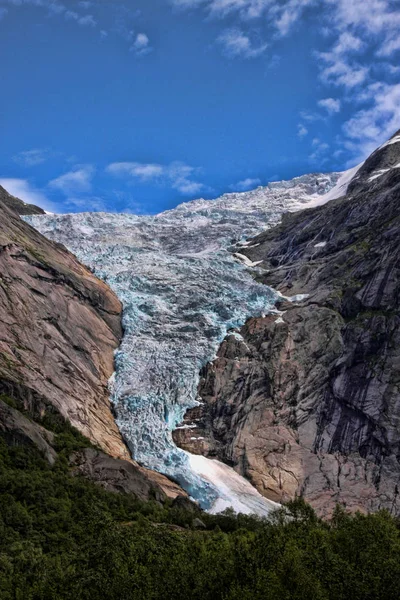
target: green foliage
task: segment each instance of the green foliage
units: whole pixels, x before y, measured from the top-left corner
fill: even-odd
[[[59,459],[53,468],[34,448],[9,446],[0,437],[0,599],[6,600],[188,600],[397,600],[400,587],[400,535],[397,521],[385,512],[367,516],[350,516],[338,507],[330,523],[322,522],[302,499],[289,504],[268,520],[229,513],[216,516],[201,514],[207,530],[198,531],[192,528],[194,513],[153,502],[143,503],[129,496],[109,493],[85,480],[69,475],[66,454],[88,442],[66,423],[46,421],[57,433]]]

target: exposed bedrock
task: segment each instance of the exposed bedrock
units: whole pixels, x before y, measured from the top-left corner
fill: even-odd
[[[377,150],[365,163],[351,183],[346,196],[320,207],[285,216],[282,224],[255,237],[251,247],[241,250],[252,262],[261,261],[257,279],[277,289],[284,295],[309,294],[304,301],[291,303],[284,301],[278,307],[283,314],[248,321],[242,329],[229,335],[220,347],[217,358],[203,370],[199,390],[203,405],[186,414],[184,426],[173,433],[176,443],[192,452],[219,457],[251,480],[261,493],[272,500],[285,501],[301,494],[323,515],[329,515],[338,501],[351,510],[376,510],[383,507],[399,515],[400,438],[400,137],[397,133],[390,143]]]

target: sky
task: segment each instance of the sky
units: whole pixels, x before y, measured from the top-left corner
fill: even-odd
[[[357,164],[400,127],[400,0],[0,0],[0,183],[13,194],[53,212],[105,211],[151,215],[197,197],[214,198],[226,192],[243,191],[306,173],[344,170]]]

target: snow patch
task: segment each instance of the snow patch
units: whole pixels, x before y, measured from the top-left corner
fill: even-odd
[[[216,460],[212,460],[203,456],[187,454],[191,468],[196,474],[207,481],[217,489],[218,497],[213,503],[209,509],[210,513],[215,514],[219,513],[228,508],[232,508],[236,513],[252,514],[256,514],[260,516],[267,516],[274,510],[280,508],[280,505],[263,497],[251,484],[230,467]]]
[[[380,147],[378,150],[380,150],[390,145],[400,143],[400,135],[397,135],[390,139],[381,146]]]
[[[298,203],[292,210],[306,209],[323,205],[332,200],[337,199],[346,195],[349,185],[363,165],[364,162],[340,174],[340,176],[335,186],[323,195],[315,195],[306,203]]]
[[[383,175],[391,170],[395,169],[400,168],[400,163],[397,164],[391,167],[383,169],[381,169],[373,173],[373,175],[369,177],[368,181],[370,182],[379,178]]]
[[[235,253],[234,256],[238,259],[244,264],[248,267],[254,267],[262,263],[264,261],[262,260],[254,262],[253,262],[246,256],[239,253]]]

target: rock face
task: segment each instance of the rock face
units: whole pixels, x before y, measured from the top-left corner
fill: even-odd
[[[217,359],[203,370],[199,391],[203,405],[185,416],[185,427],[174,432],[175,442],[191,451],[219,457],[249,478],[262,494],[273,500],[284,501],[301,494],[323,515],[329,515],[338,501],[351,510],[376,510],[383,507],[399,515],[400,436],[400,136],[399,132],[375,152],[357,172],[345,196],[320,207],[285,216],[282,224],[256,237],[249,248],[241,250],[253,263],[261,261],[257,279],[287,295],[308,294],[307,299],[291,302],[284,300],[277,306],[282,313],[248,321],[244,327],[228,336],[220,348]]]
[[[20,215],[32,215],[45,214],[45,211],[41,208],[37,206],[31,204],[27,204],[18,198],[10,194],[0,185],[0,201],[8,208]]]
[[[109,406],[107,382],[113,371],[113,351],[117,346],[122,333],[120,324],[121,304],[105,284],[98,280],[65,249],[47,240],[2,205],[0,228],[0,389],[15,396],[21,387],[29,389],[38,403],[40,398],[56,407],[64,417],[92,441],[114,456],[129,457],[116,425]]]
[[[10,445],[28,445],[35,446],[45,457],[52,466],[55,462],[56,458],[56,453],[52,446],[55,435],[25,416],[18,410],[10,406],[0,399],[0,433]]]
[[[110,456],[102,458],[117,471],[122,467],[116,457],[128,461],[127,487],[137,488],[139,498],[144,496],[146,491],[157,489],[160,495],[174,497],[184,492],[178,486],[160,475],[141,468],[132,461],[115,422],[110,406],[107,383],[114,370],[113,355],[121,337],[121,303],[107,285],[99,280],[61,245],[48,240],[19,218],[15,211],[11,210],[0,201],[0,393],[16,401],[24,413],[0,403],[0,433],[11,443],[30,443],[38,447],[52,463],[55,459],[55,453],[51,446],[52,434],[33,421],[38,420],[50,410],[59,413],[97,446]],[[131,481],[133,471],[136,477]]]

